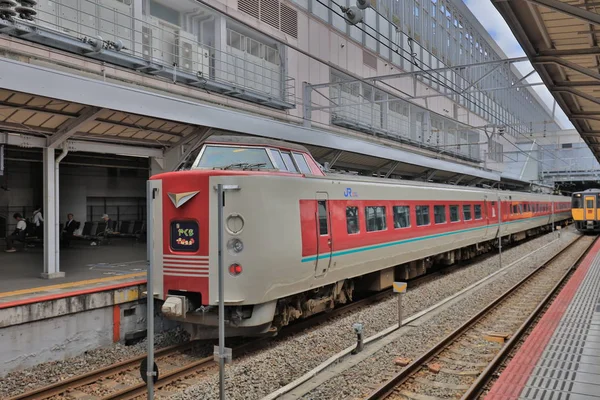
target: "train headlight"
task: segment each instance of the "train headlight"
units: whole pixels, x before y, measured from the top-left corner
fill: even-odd
[[[240,253],[243,249],[244,247],[243,243],[240,239],[236,238],[231,238],[227,243],[227,247],[232,253],[236,254]]]
[[[237,276],[241,274],[243,271],[243,269],[241,265],[236,263],[232,264],[231,264],[228,269],[230,274],[233,276]]]

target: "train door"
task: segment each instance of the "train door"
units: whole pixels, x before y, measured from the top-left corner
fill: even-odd
[[[592,221],[596,219],[596,197],[595,195],[593,196],[585,196],[584,199],[584,210],[585,220],[592,220]]]
[[[317,202],[316,221],[317,249],[317,259],[315,263],[315,277],[320,277],[325,275],[330,267],[333,249],[332,230],[330,206],[330,203],[327,192],[316,192],[316,198]]]

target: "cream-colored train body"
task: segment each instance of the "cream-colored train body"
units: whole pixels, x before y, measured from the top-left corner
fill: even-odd
[[[217,198],[215,188],[218,183],[234,189],[225,192],[224,216],[227,220],[224,235],[224,243],[241,242],[243,249],[238,252],[229,246],[224,252],[227,335],[249,335],[275,331],[293,320],[326,310],[335,304],[347,302],[356,290],[377,290],[389,287],[394,279],[404,280],[423,274],[436,263],[450,264],[491,249],[501,234],[506,240],[519,240],[571,218],[566,197],[424,183],[335,175],[321,177],[268,174],[220,174],[207,177],[206,185],[198,186],[179,184],[177,190],[184,193],[196,191],[206,196],[208,232],[208,245],[207,256],[172,255],[164,245],[168,231],[161,210],[173,206],[167,197],[172,188],[164,187],[170,176],[151,181],[158,193],[155,205],[154,255],[156,279],[154,294],[166,303],[161,309],[170,317],[189,323],[188,328],[195,338],[216,336],[218,295]],[[178,258],[205,261],[205,275],[190,275],[189,280],[207,279],[207,289],[195,296],[191,285],[184,290],[165,286],[168,276],[163,267],[176,272]],[[386,230],[368,231],[367,213],[378,212],[376,207],[386,207]],[[396,227],[395,204],[410,208],[410,227]],[[415,208],[429,205],[430,224],[417,227]],[[359,233],[349,233],[348,207],[356,207]],[[437,224],[433,208],[443,204],[446,222]],[[459,205],[460,221],[452,222],[449,207]],[[470,205],[471,221],[464,221],[463,205]],[[192,207],[193,198],[180,208]],[[475,214],[476,204],[480,206],[480,219]],[[369,222],[383,222],[381,218]],[[323,214],[328,224],[323,225]]]

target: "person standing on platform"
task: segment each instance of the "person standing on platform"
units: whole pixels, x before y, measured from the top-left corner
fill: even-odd
[[[69,247],[75,231],[77,228],[77,223],[74,219],[74,215],[70,212],[67,216],[67,220],[63,229],[62,233],[62,237],[65,247]]]
[[[13,245],[15,241],[25,242],[27,225],[26,221],[24,219],[20,213],[16,213],[12,216],[17,222],[15,230],[11,235],[6,237],[6,252],[12,253],[17,251],[16,250]]]
[[[35,227],[35,233],[36,237],[41,238],[43,237],[43,226],[44,218],[43,220],[42,210],[40,206],[36,206],[36,207],[33,213],[33,223]]]

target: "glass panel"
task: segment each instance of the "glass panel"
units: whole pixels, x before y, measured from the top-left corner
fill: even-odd
[[[366,207],[365,210],[367,226],[367,232],[387,230],[386,219],[386,214],[385,207],[381,206],[376,206],[374,207]]]
[[[327,210],[326,201],[320,200],[322,201],[318,201],[319,224],[319,231],[320,235],[327,235],[328,233],[328,225]]]
[[[589,199],[591,200],[586,200],[587,205],[585,206],[588,208],[592,208],[594,207],[593,200]]]
[[[303,155],[298,153],[293,153],[294,160],[295,160],[302,173],[308,174],[312,173]]]
[[[482,214],[481,205],[474,205],[474,209],[475,219],[480,219],[482,218]]]
[[[438,205],[434,206],[434,219],[436,224],[445,223],[446,221],[445,206],[441,205]]]
[[[275,167],[279,169],[280,170],[287,170],[287,168],[282,157],[280,152],[279,151],[275,149],[271,149],[270,151],[271,155],[275,162]]]
[[[451,222],[455,222],[460,221],[459,212],[459,206],[457,205],[453,205],[451,206],[450,207],[450,218]]]
[[[239,168],[247,167],[260,168],[273,168],[273,165],[264,148],[250,148],[222,146],[207,146],[197,166],[199,168],[212,168],[219,167],[223,168],[227,167],[232,168],[236,167]]]
[[[572,208],[582,208],[583,204],[582,202],[582,198],[580,197],[573,197],[572,200]]]
[[[394,222],[394,228],[405,228],[410,226],[409,206],[393,206]]]
[[[356,207],[347,207],[346,209],[347,229],[347,233],[350,234],[354,234],[359,233],[359,229],[358,208]]]
[[[416,206],[417,226],[430,225],[429,206]]]
[[[289,152],[281,152],[282,157],[286,166],[287,170],[293,172],[298,172],[298,170],[297,170]]]
[[[464,220],[467,221],[472,219],[471,212],[471,206],[469,205],[463,205],[463,210]]]

